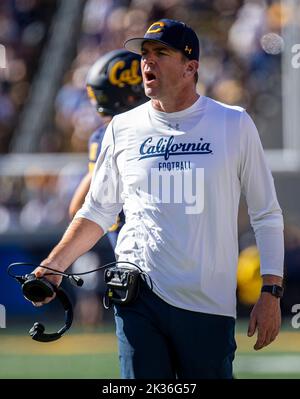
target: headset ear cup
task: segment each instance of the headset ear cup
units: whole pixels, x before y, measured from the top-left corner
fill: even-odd
[[[22,286],[22,292],[26,299],[33,302],[40,302],[45,300],[45,298],[53,296],[55,288],[49,281],[44,278],[36,278],[36,276],[32,274],[27,276],[27,278],[25,282]]]
[[[30,328],[29,334],[33,337],[38,336],[44,333],[45,329],[44,325],[38,322],[35,322],[31,329]]]

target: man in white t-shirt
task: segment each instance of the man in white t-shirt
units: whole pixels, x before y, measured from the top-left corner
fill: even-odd
[[[277,201],[272,176],[266,164],[257,129],[244,109],[219,103],[196,92],[197,74],[199,63],[199,41],[194,31],[182,22],[164,19],[151,24],[143,38],[131,38],[124,44],[127,49],[142,55],[141,63],[145,92],[151,101],[113,118],[106,131],[93,176],[92,184],[83,207],[79,210],[62,239],[41,264],[65,271],[78,256],[92,247],[107,230],[123,207],[126,221],[119,235],[116,250],[117,260],[133,262],[152,279],[153,290],[143,281],[137,299],[128,305],[114,305],[122,378],[232,378],[232,364],[236,347],[234,336],[236,312],[236,272],[238,256],[237,216],[241,191],[246,195],[251,220],[260,254],[263,283],[262,293],[251,314],[248,335],[258,332],[254,349],[258,350],[268,345],[276,338],[281,324],[280,303],[283,268],[283,224],[282,213]],[[49,276],[53,283],[60,284],[60,277]],[[37,277],[45,273],[43,267],[35,270]]]

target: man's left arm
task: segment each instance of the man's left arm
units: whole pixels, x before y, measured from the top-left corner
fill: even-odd
[[[282,212],[277,200],[273,178],[266,162],[264,153],[257,130],[252,120],[246,112],[243,112],[241,116],[241,152],[240,175],[242,190],[245,195],[247,201],[250,219],[255,235],[260,255],[260,269],[263,280],[263,286],[269,286],[271,291],[273,285],[282,286],[284,253],[283,222]],[[257,340],[254,346],[254,350],[259,350],[274,341],[280,329],[281,321],[280,299],[271,292],[262,292],[251,313],[248,331],[248,336],[253,336],[257,330]]]

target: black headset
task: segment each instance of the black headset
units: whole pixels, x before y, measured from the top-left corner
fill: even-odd
[[[66,292],[61,287],[57,287],[44,277],[38,278],[34,274],[18,275],[14,275],[10,273],[10,268],[16,266],[35,265],[19,262],[21,263],[13,263],[8,266],[8,274],[15,279],[21,284],[23,296],[28,300],[34,302],[43,302],[47,297],[51,297],[56,293],[56,297],[63,306],[65,313],[65,322],[64,326],[54,333],[45,333],[45,326],[41,323],[35,322],[29,332],[32,339],[41,342],[50,342],[58,339],[71,327],[73,319],[73,309],[72,304]],[[68,276],[70,280],[75,286],[83,286],[83,280],[77,276],[74,275]],[[46,275],[52,274],[61,275],[66,278],[66,274],[55,270],[55,273],[49,273]]]
[[[33,274],[26,275],[22,284],[22,291],[25,298],[33,302],[39,302],[44,300],[48,297],[52,297],[55,293],[57,298],[63,306],[65,313],[65,323],[63,327],[56,332],[52,333],[44,333],[45,329],[44,325],[36,321],[30,330],[29,333],[34,340],[41,342],[49,342],[54,341],[58,339],[71,327],[73,319],[73,310],[72,305],[66,293],[63,289],[52,284],[51,282],[44,278],[38,278]]]

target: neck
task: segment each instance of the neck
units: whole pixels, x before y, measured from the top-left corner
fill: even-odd
[[[188,108],[194,104],[198,99],[199,98],[199,94],[195,92],[193,92],[189,94],[191,95],[186,95],[182,97],[178,96],[175,98],[169,98],[153,99],[151,100],[153,108],[156,110],[163,112],[169,113],[181,111]]]

